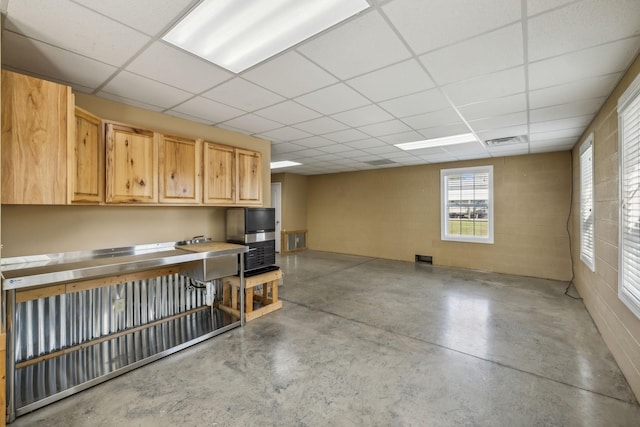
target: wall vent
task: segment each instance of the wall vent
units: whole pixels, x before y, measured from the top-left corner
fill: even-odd
[[[282,252],[284,253],[298,251],[307,249],[307,229],[303,230],[282,231]]]
[[[433,264],[432,257],[433,256],[415,254],[415,262],[418,263],[422,263],[431,265]]]
[[[488,147],[496,147],[521,143],[528,143],[526,136],[520,135],[522,136],[515,136],[498,138],[486,140],[485,143]]]
[[[380,159],[382,160],[377,160],[365,162],[364,163],[374,166],[378,166],[394,164],[397,163],[389,159]]]

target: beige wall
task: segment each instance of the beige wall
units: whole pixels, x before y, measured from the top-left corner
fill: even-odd
[[[308,182],[308,176],[286,173],[280,173],[271,175],[271,182],[280,182],[282,185],[282,231],[302,230],[307,229],[307,204]]]
[[[569,210],[570,191],[569,152],[558,152],[532,155],[440,164],[314,176],[308,178],[308,213],[309,247],[313,249],[401,260],[413,261],[416,254],[433,256],[433,264],[563,280],[568,280],[571,274],[568,237],[566,227]],[[494,165],[495,245],[440,241],[440,168]]]
[[[23,255],[126,246],[138,244],[181,240],[202,234],[224,241],[224,208],[215,207],[129,206],[20,206],[2,205],[1,231],[4,257]],[[83,94],[76,94],[77,105],[103,118],[179,135],[204,138],[211,141],[259,151],[263,154],[263,198],[265,207],[270,205],[270,144],[266,141],[217,128]]]
[[[628,71],[573,150],[574,171],[573,176],[574,189],[572,230],[575,276],[574,283],[598,328],[637,397],[640,398],[640,320],[618,299],[618,245],[619,205],[618,182],[619,178],[617,101],[619,97],[640,72],[640,57],[638,57]],[[595,241],[595,273],[590,271],[580,259],[579,246],[579,200],[580,190],[579,167],[579,151],[580,145],[592,131],[594,135],[593,147],[594,161]]]

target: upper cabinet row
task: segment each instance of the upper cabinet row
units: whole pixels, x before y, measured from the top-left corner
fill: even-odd
[[[258,205],[262,205],[262,153],[227,146],[201,140],[163,134],[118,123],[107,122],[79,108],[75,108],[73,95],[68,87],[2,70],[2,204],[100,204]]]

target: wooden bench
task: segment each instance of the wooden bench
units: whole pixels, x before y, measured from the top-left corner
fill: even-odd
[[[245,321],[247,322],[279,309],[282,308],[282,301],[278,299],[278,284],[282,276],[282,270],[276,270],[245,278]],[[223,279],[223,300],[219,308],[237,317],[240,317],[239,304],[239,296],[240,280],[238,276],[230,276]],[[262,285],[262,292],[255,292],[255,288]]]

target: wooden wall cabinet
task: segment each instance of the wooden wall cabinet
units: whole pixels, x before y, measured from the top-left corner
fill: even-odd
[[[209,142],[204,142],[204,204],[233,205],[236,200],[235,171],[235,148],[216,144]]]
[[[105,152],[102,124],[100,118],[82,109],[75,107],[75,137],[70,140],[69,149],[69,202],[74,203],[99,203],[104,202],[105,170],[104,156]]]
[[[262,205],[262,157],[261,153],[242,149],[236,149],[236,173],[237,193],[236,204],[241,205]]]
[[[202,173],[202,140],[189,139],[173,136],[159,135],[159,203],[198,204],[202,203]]]
[[[114,123],[106,123],[106,203],[158,203],[158,135],[149,130],[134,128],[126,125]]]
[[[74,98],[70,87],[7,71],[2,69],[2,110],[1,117],[2,137],[1,152],[2,174],[2,203],[11,204],[66,204],[68,191],[67,182],[67,144],[73,137],[74,128],[73,119]]]

